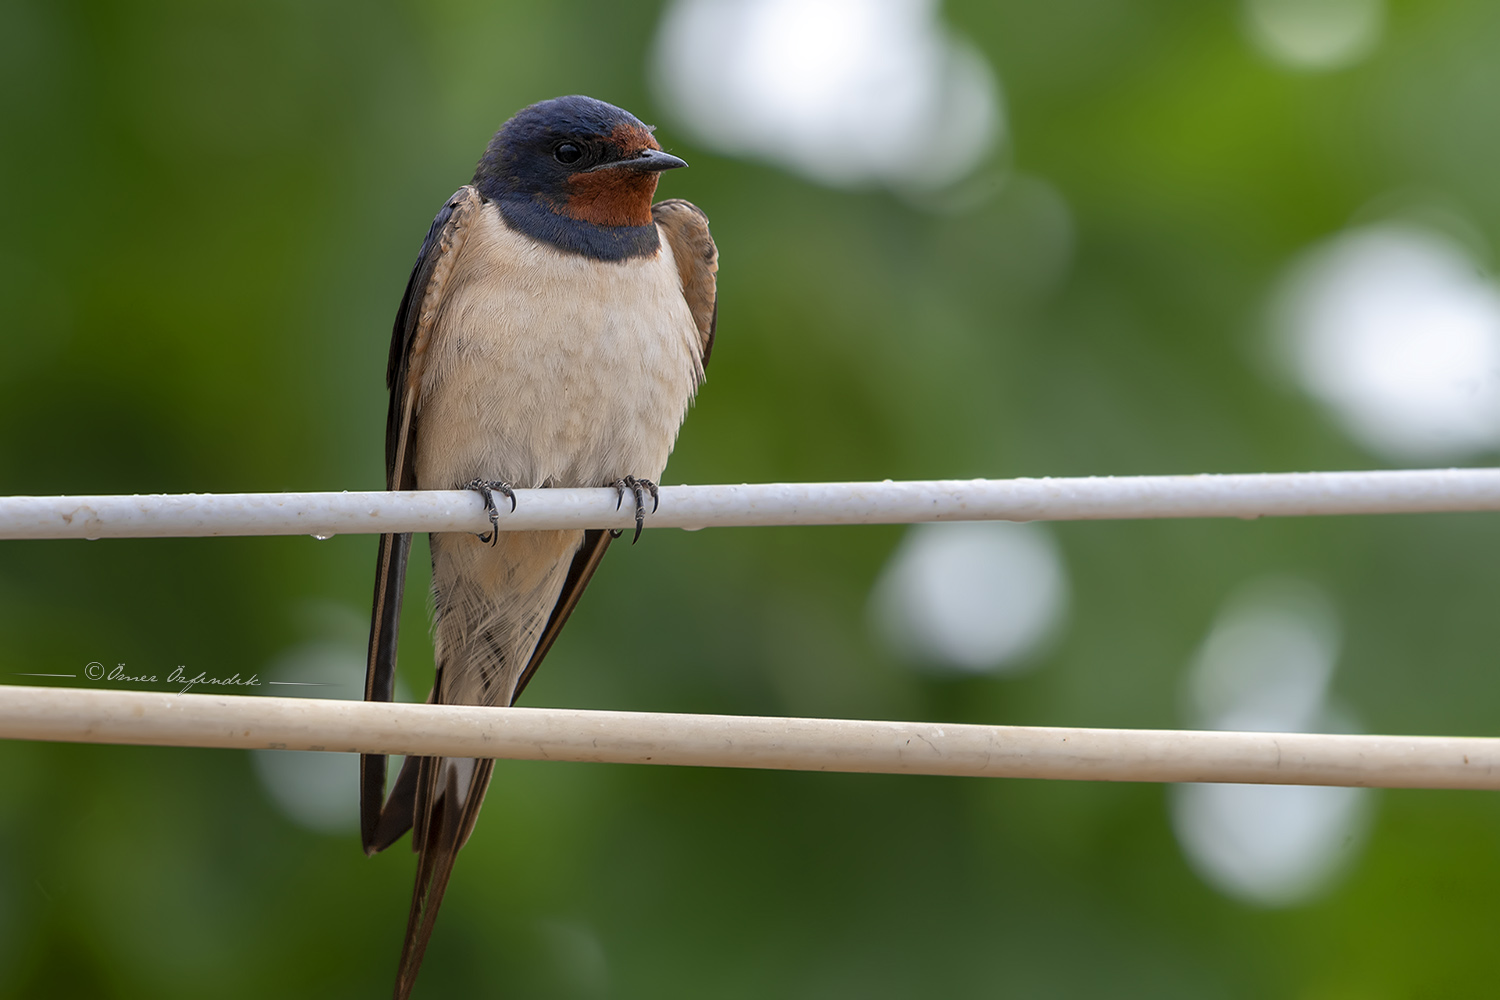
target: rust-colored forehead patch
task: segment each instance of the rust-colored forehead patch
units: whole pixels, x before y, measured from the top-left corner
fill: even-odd
[[[621,123],[614,128],[610,135],[610,141],[619,147],[626,155],[639,152],[644,149],[652,149],[657,150],[661,148],[649,129],[639,125],[627,123]]]

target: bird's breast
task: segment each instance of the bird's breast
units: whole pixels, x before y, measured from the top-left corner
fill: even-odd
[[[554,248],[507,228],[493,205],[487,203],[477,214],[443,293],[422,373],[417,419],[417,477],[420,488],[455,488],[475,478],[498,479],[523,487],[603,485],[627,475],[658,479],[702,374],[698,336],[666,239],[658,256],[601,262]]]

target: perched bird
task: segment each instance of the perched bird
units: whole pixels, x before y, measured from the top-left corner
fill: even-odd
[[[635,503],[637,536],[683,418],[703,378],[715,334],[717,253],[704,213],[685,200],[652,201],[660,173],[687,163],[661,150],[649,127],[616,106],[573,95],[531,105],[506,122],[490,141],[473,177],[440,210],[421,248],[396,317],[388,367],[387,477],[389,489],[476,489],[497,525],[496,493],[514,506],[513,488],[613,486]],[[614,536],[606,530],[491,532],[485,535],[445,533],[431,535],[435,675],[432,703],[507,706],[515,701],[558,635]],[[367,855],[383,850],[411,829],[419,863],[394,996],[409,995],[457,854],[471,833],[495,763],[491,760],[409,757],[385,799],[386,757],[366,754],[361,761],[361,833]],[[403,583],[412,536],[403,533],[380,538],[365,693],[366,700],[392,700]]]

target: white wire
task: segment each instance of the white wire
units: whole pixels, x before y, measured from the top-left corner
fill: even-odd
[[[1500,468],[1387,471],[806,484],[774,484],[662,487],[657,510],[646,496],[647,526],[691,529],[734,526],[864,524],[975,520],[1068,520],[1373,514],[1500,510]],[[0,539],[175,537],[458,531],[481,532],[490,527],[477,493],[467,491],[0,497]],[[497,493],[500,530],[633,527],[633,501],[610,489],[517,490],[516,511]]]
[[[1500,789],[1500,739],[1063,729],[480,708],[6,686],[0,702],[0,738],[219,747],[257,747],[537,759],[1106,780],[1255,782]],[[1046,520],[1279,516],[1500,510],[1500,469],[1450,469],[1436,470],[1146,477],[664,487],[647,523],[659,527],[864,524],[954,520]],[[478,495],[465,491],[0,498],[0,538],[19,539],[483,531],[490,527]],[[517,510],[501,502],[501,530],[632,527],[634,502],[610,489],[517,490]]]

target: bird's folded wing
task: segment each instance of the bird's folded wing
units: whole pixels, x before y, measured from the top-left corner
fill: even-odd
[[[482,198],[472,186],[465,186],[452,196],[437,215],[422,246],[399,307],[393,331],[387,374],[390,395],[386,441],[387,489],[415,490],[414,430],[423,363],[447,283]],[[364,699],[387,702],[393,699],[396,656],[405,572],[411,541],[410,534],[380,536]],[[386,758],[382,755],[361,756],[361,833],[367,854],[381,848],[377,834],[384,797]]]
[[[683,292],[699,332],[702,364],[706,367],[713,345],[716,328],[718,256],[716,246],[710,234],[707,216],[698,207],[683,199],[667,199],[652,205],[653,218],[664,234],[671,249],[679,271]]]

